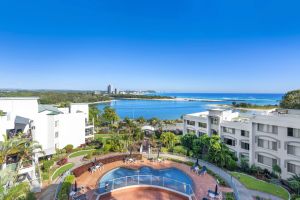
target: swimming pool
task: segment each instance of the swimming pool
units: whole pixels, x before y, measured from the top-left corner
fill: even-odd
[[[131,185],[152,185],[164,187],[178,191],[187,194],[191,194],[193,189],[193,182],[191,178],[187,174],[180,170],[176,168],[156,169],[149,167],[144,166],[138,169],[130,169],[122,167],[114,169],[108,172],[100,179],[99,184],[99,192],[102,193],[115,189]]]

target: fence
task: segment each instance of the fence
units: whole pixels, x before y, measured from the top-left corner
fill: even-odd
[[[172,179],[165,177],[149,175],[134,175],[132,176],[127,176],[110,180],[104,182],[100,182],[100,185],[97,192],[101,195],[103,195],[117,189],[129,186],[140,185],[147,185],[159,187],[171,190],[171,191],[183,194],[183,195],[187,196],[191,199],[196,199],[195,195],[191,186],[191,185]]]

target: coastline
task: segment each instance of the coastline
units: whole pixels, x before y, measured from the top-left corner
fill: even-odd
[[[110,100],[102,101],[93,102],[87,103],[90,105],[98,104],[107,103],[111,103],[113,101],[117,101],[113,99],[114,100]]]
[[[229,100],[225,100],[209,99],[205,99],[189,98],[161,98],[157,99],[153,98],[154,99],[140,98],[119,98],[117,99],[113,99],[116,100],[141,100],[158,101],[179,101],[186,102],[191,101],[208,102],[225,102]]]

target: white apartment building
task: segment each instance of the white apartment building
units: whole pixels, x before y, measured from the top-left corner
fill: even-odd
[[[37,179],[35,170],[35,166],[38,161],[38,157],[43,156],[48,156],[54,154],[57,149],[63,149],[66,145],[71,144],[75,147],[78,147],[94,137],[94,128],[93,124],[89,124],[89,109],[88,104],[71,104],[69,108],[58,108],[52,105],[46,105],[38,104],[38,97],[2,97],[0,100],[0,110],[5,113],[0,118],[0,142],[4,140],[3,135],[9,138],[22,131],[26,136],[30,137],[41,145],[45,155],[36,155],[32,162],[32,165],[26,167],[22,167],[18,174],[26,174],[31,181]],[[4,167],[19,164],[11,162],[12,163],[6,163],[1,167]],[[33,190],[38,191],[38,186],[37,184]]]
[[[286,179],[295,174],[300,174],[300,110],[281,109],[273,110],[251,114],[244,114],[230,110],[216,109],[212,109],[205,112],[184,115],[184,134],[188,133],[192,133],[200,136],[207,133],[210,137],[213,134],[218,134],[231,151],[235,153],[239,160],[242,158],[248,160],[250,165],[255,164],[255,165],[272,171],[272,166],[276,164],[280,166],[282,171],[282,178]]]

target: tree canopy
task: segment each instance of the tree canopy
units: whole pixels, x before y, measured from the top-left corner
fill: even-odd
[[[300,109],[300,90],[292,90],[294,91],[290,91],[285,94],[282,99],[280,105],[280,107],[288,109]]]
[[[189,152],[193,149],[193,141],[198,137],[194,134],[186,134],[182,137],[181,138],[181,142],[182,146],[184,146],[187,150],[187,156],[189,156]]]
[[[101,116],[103,121],[108,123],[113,124],[120,119],[115,110],[115,109],[108,106],[106,106],[103,111],[103,114]]]

